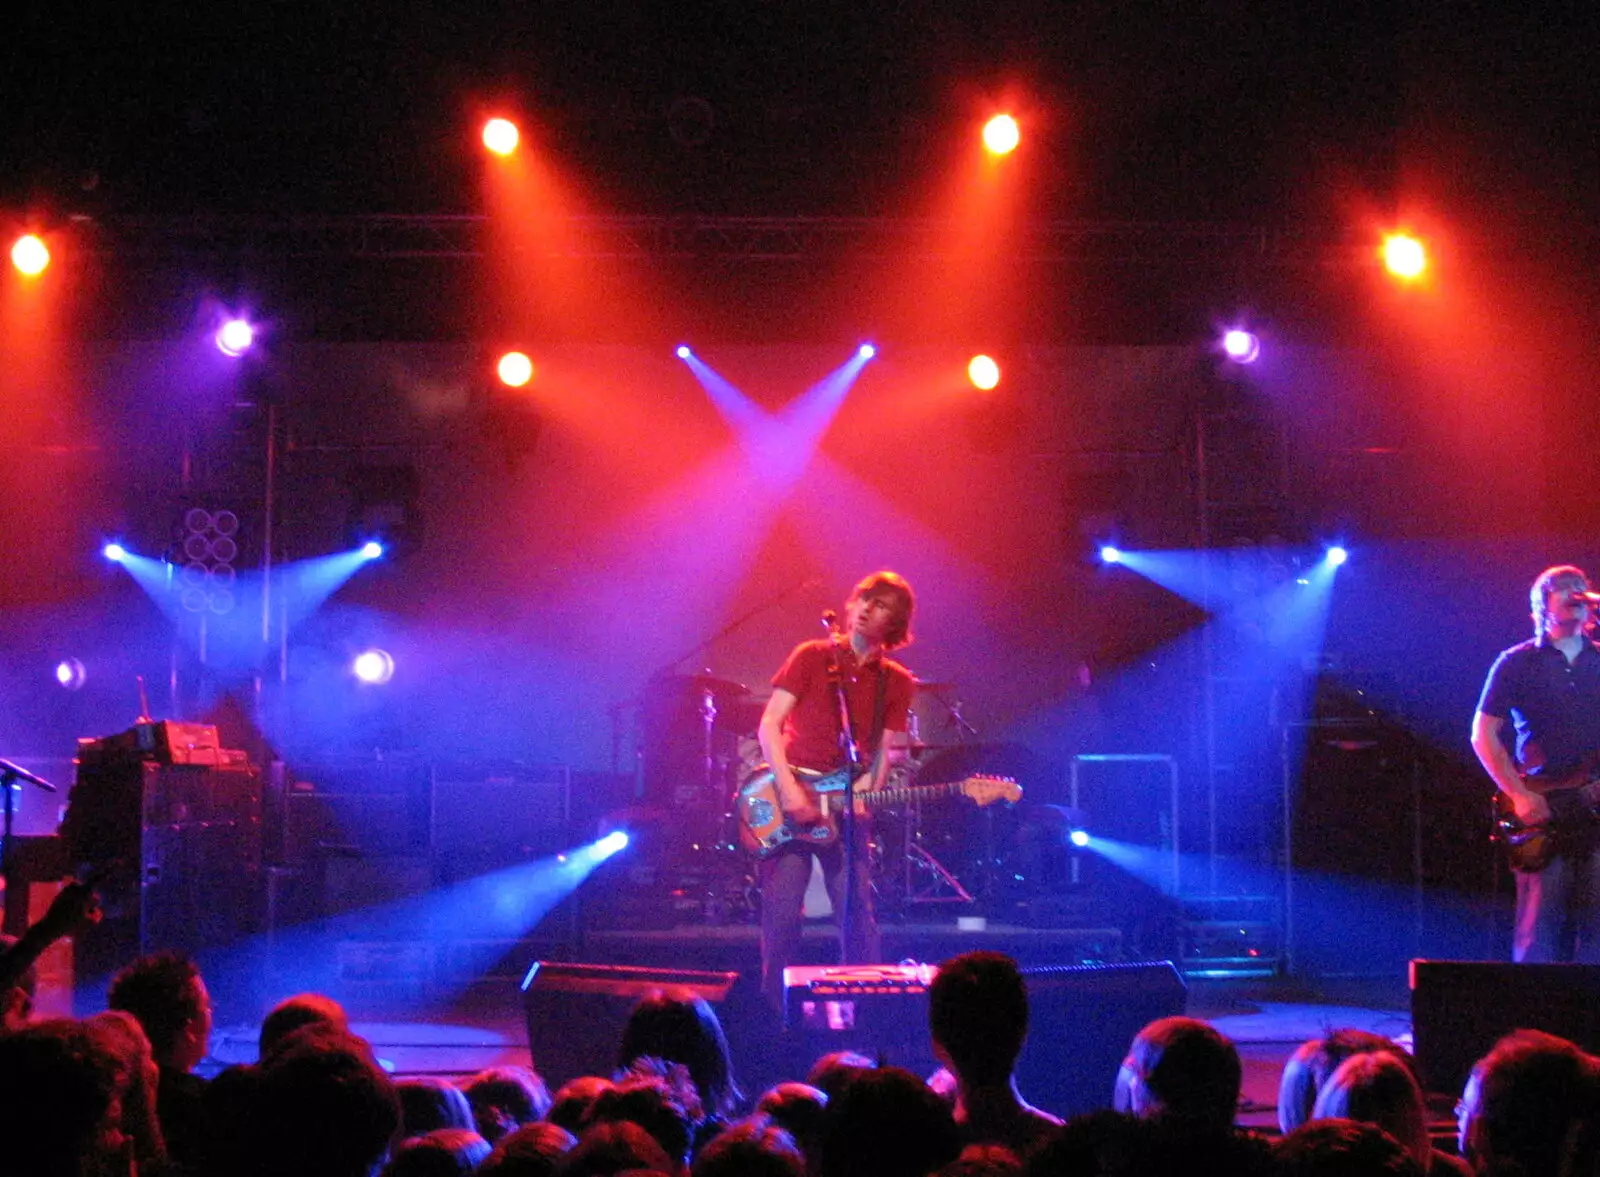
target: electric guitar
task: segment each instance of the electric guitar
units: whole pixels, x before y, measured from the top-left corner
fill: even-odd
[[[1508,796],[1498,789],[1494,795],[1495,823],[1491,838],[1505,845],[1510,867],[1520,872],[1537,872],[1548,866],[1562,848],[1563,840],[1579,835],[1600,833],[1600,765],[1593,758],[1568,776],[1547,781],[1537,777],[1523,777],[1527,787],[1543,796],[1550,808],[1550,818],[1540,823],[1525,824],[1518,819]]]
[[[792,841],[819,846],[831,844],[839,838],[839,815],[843,808],[843,794],[848,778],[847,768],[826,774],[795,768],[796,779],[812,794],[824,819],[812,825],[796,826],[782,810],[774,772],[763,765],[736,791],[735,806],[741,847],[758,858],[767,858]],[[1022,797],[1022,789],[1014,779],[991,776],[974,776],[946,784],[920,785],[855,792],[855,802],[868,808],[952,796],[968,796],[982,807],[1001,800],[1012,804]]]

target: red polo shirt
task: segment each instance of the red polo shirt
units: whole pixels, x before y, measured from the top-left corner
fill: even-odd
[[[884,731],[905,732],[913,693],[913,676],[904,666],[882,655],[860,663],[849,643],[836,644],[824,638],[797,645],[772,680],[773,687],[793,694],[798,699],[784,726],[785,749],[790,765],[829,772],[845,763],[838,736],[837,701],[829,680],[829,654],[836,649],[842,673],[855,736],[863,761],[870,761],[877,748],[868,744],[881,677],[884,683]]]

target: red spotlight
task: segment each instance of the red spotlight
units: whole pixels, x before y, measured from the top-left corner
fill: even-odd
[[[495,117],[485,123],[482,133],[482,140],[488,151],[501,156],[508,156],[515,152],[520,140],[519,130],[513,122],[504,118]]]
[[[1015,119],[1007,113],[992,117],[984,126],[982,136],[985,147],[990,153],[997,156],[1008,154],[1018,146],[1020,141],[1020,129]]]
[[[48,266],[51,260],[49,251],[42,239],[35,235],[29,234],[21,237],[14,243],[11,252],[11,259],[15,268],[25,276],[34,277],[42,273]]]
[[[967,367],[967,372],[969,380],[975,388],[985,391],[993,390],[1000,382],[1000,368],[996,361],[987,355],[980,354],[971,359]]]
[[[497,365],[497,372],[502,383],[509,387],[518,388],[526,386],[534,377],[534,367],[528,355],[518,351],[511,351],[502,356]]]
[[[1385,266],[1392,275],[1406,281],[1415,280],[1425,272],[1427,265],[1427,252],[1422,242],[1408,234],[1398,233],[1387,236],[1384,240],[1381,253]]]

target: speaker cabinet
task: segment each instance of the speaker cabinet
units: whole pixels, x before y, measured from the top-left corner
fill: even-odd
[[[715,1004],[725,1000],[739,973],[537,961],[529,969],[521,985],[532,1063],[552,1091],[571,1079],[588,1074],[607,1074],[613,1069],[627,1017],[640,997],[656,989],[684,988]]]
[[[1600,1050],[1600,965],[1554,964],[1515,964],[1504,962],[1439,961],[1418,959],[1409,964],[1415,1057],[1427,1090],[1459,1096],[1473,1065],[1503,1036],[1518,1028],[1538,1029],[1572,1041],[1588,1052]]]

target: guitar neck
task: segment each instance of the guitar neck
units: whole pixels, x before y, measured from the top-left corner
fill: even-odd
[[[964,792],[967,780],[942,784],[906,786],[860,793],[856,795],[857,799],[869,807],[887,804],[892,804],[924,798],[933,798],[957,795]]]

